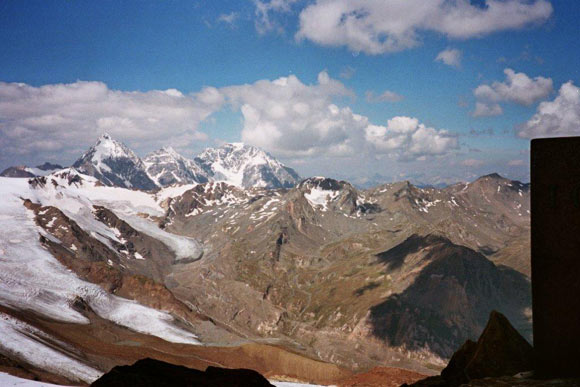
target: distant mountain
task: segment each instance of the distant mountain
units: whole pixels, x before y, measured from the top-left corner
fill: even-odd
[[[246,188],[252,187],[269,188],[289,188],[294,186],[300,179],[297,173],[291,168],[285,166],[266,152],[256,147],[239,143],[230,143],[218,148],[208,148],[194,159],[214,181],[222,181],[235,186]]]
[[[301,179],[294,170],[284,165],[259,148],[238,143],[225,145],[219,148],[208,148],[193,160],[184,157],[170,147],[165,147],[149,154],[142,160],[131,150],[123,144],[111,138],[108,134],[103,134],[95,145],[72,165],[80,172],[98,178],[105,185],[147,190],[178,184],[204,183],[210,181],[224,182],[242,188],[291,188]]]
[[[47,162],[43,164],[35,167],[19,166],[13,166],[6,169],[0,173],[0,176],[5,177],[13,177],[18,178],[31,177],[42,176],[47,175],[53,172],[64,168],[58,164],[54,164]]]
[[[46,162],[43,164],[35,167],[43,171],[51,171],[63,169],[63,166],[62,166],[58,164],[54,164],[49,162]]]
[[[5,177],[21,178],[30,177],[35,177],[35,175],[27,170],[28,168],[25,166],[13,166],[7,168],[0,173],[0,176]]]
[[[105,185],[146,190],[151,190],[157,188],[156,184],[149,176],[146,171],[146,167],[142,160],[132,151],[123,144],[113,139],[107,134],[103,134],[94,145],[73,164],[73,167],[82,173],[98,178]]]
[[[177,184],[203,183],[208,181],[209,177],[206,171],[194,161],[186,158],[179,154],[171,147],[164,147],[147,155],[143,160],[149,177],[159,186],[165,186]]]

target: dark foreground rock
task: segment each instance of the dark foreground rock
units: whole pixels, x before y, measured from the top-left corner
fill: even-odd
[[[525,371],[530,371],[533,367],[532,361],[533,351],[532,346],[522,337],[502,314],[496,311],[492,311],[486,327],[476,343],[469,340],[453,355],[446,368],[442,371],[440,376],[431,377],[415,383],[411,386],[444,386],[453,387],[468,383],[472,381],[490,377],[512,376]]]
[[[246,369],[230,369],[215,367],[208,367],[205,371],[201,371],[148,358],[141,360],[130,366],[117,366],[90,385],[94,387],[131,387],[135,386],[146,387],[168,386],[175,387],[203,387],[207,386],[258,387],[273,387],[262,375],[255,371]]]

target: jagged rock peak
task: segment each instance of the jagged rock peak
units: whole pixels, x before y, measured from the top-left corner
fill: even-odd
[[[148,176],[160,186],[164,187],[175,184],[182,184],[203,183],[208,181],[209,177],[200,165],[194,161],[183,156],[176,151],[170,146],[165,146],[160,149],[149,154],[143,159]]]
[[[131,150],[123,144],[113,139],[108,133],[104,133],[99,138],[95,144],[76,161],[73,165],[80,172],[87,175],[93,176],[100,180],[104,185],[150,190],[157,188],[157,186],[151,178],[147,175],[143,161]]]
[[[241,143],[229,143],[217,148],[208,148],[194,159],[214,181],[223,181],[236,186],[246,188],[254,187],[269,188],[289,188],[295,186],[300,179],[297,173],[277,160],[268,153],[259,148]]]
[[[301,189],[306,189],[317,188],[322,190],[333,191],[338,191],[346,188],[351,189],[355,188],[351,184],[345,181],[341,181],[330,178],[318,176],[314,176],[306,179],[300,182],[299,187]]]

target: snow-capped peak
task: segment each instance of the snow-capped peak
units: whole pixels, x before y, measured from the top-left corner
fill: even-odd
[[[164,146],[157,152],[163,152],[176,158],[183,158],[183,156],[178,153],[172,146]]]
[[[101,136],[93,147],[89,149],[88,153],[92,154],[91,160],[96,163],[102,163],[104,159],[110,158],[114,158],[125,157],[133,159],[139,159],[131,150],[121,143],[113,139],[109,134],[106,133]]]
[[[123,144],[115,140],[108,134],[104,133],[91,148],[72,165],[80,171],[80,172],[97,178],[107,185],[150,190],[158,187],[147,175],[145,171],[145,166],[139,157],[131,150]]]
[[[295,185],[300,178],[295,171],[285,166],[266,152],[256,147],[241,143],[229,143],[217,148],[209,148],[202,152],[195,160],[216,181],[223,181],[239,187],[287,188]]]
[[[164,146],[164,147],[147,155],[143,161],[145,165],[147,174],[154,181],[160,186],[164,187],[176,184],[183,184],[202,183],[208,181],[208,177],[204,170],[196,162],[181,155],[170,146]]]

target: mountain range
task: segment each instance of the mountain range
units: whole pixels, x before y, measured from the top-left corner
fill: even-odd
[[[437,371],[463,342],[480,336],[491,310],[503,312],[522,335],[531,341],[530,246],[529,185],[493,174],[443,188],[418,187],[405,180],[360,191],[349,182],[314,176],[300,181],[296,173],[258,149],[237,143],[206,151],[190,161],[166,147],[142,159],[106,134],[71,167],[31,178],[0,178],[0,333],[7,339],[0,342],[0,366],[13,373],[26,371],[28,376],[63,383],[91,382],[115,365],[131,363],[146,356],[201,369],[208,365],[255,369],[274,380],[291,380],[334,385],[353,373],[379,366],[405,368],[428,375]]]
[[[144,190],[153,190],[171,185],[204,183],[210,181],[221,181],[243,188],[259,187],[264,188],[291,188],[300,181],[300,177],[293,169],[286,166],[261,149],[240,143],[226,144],[219,148],[208,148],[193,159],[189,159],[179,154],[172,147],[164,147],[147,155],[142,159],[126,146],[105,133],[83,155],[71,165],[83,174],[96,177],[103,185]],[[9,167],[0,174],[5,177],[29,177],[42,176],[63,168],[59,165],[47,163],[34,169],[24,166]]]

